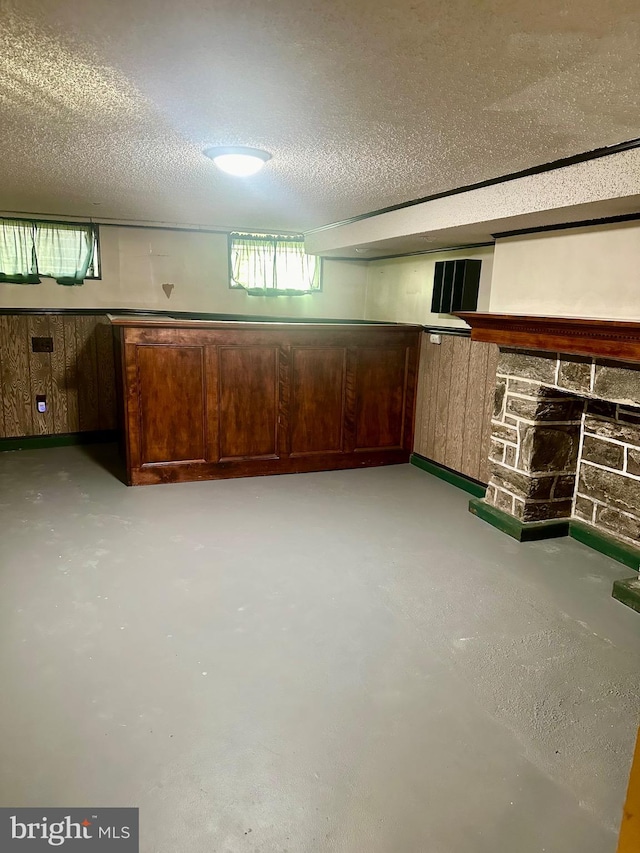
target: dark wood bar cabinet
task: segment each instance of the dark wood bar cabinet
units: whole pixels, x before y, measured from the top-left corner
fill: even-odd
[[[411,325],[216,321],[116,316],[110,318],[115,331],[120,372],[120,405],[129,485],[135,485],[361,467],[407,462],[412,448],[417,361],[421,327]]]

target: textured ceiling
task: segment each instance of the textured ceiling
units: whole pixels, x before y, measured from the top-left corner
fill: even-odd
[[[2,0],[0,28],[0,105],[3,135],[0,163],[0,210],[237,227],[306,229],[640,135],[640,5],[637,0],[464,0],[333,0],[49,0]],[[201,153],[204,147],[219,144],[242,144],[267,149],[274,157],[259,176],[245,181],[222,176]]]

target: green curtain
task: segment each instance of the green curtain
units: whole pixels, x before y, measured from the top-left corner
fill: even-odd
[[[304,243],[298,236],[261,235],[255,234],[231,234],[231,276],[233,284],[245,288],[250,294],[275,296],[282,295],[300,295],[320,288],[320,262],[318,258],[305,254]]]
[[[0,282],[19,283],[39,283],[40,275],[55,278],[59,284],[72,285],[82,283],[94,261],[95,234],[92,226],[62,223],[51,223],[26,220],[0,219]]]
[[[54,278],[59,284],[68,285],[82,284],[93,261],[94,245],[94,234],[91,226],[73,224],[41,222],[37,224],[35,235],[35,251],[38,271],[40,275]]]
[[[35,227],[33,222],[24,220],[1,219],[0,224],[0,282],[17,283],[39,283],[34,247],[34,237]]]

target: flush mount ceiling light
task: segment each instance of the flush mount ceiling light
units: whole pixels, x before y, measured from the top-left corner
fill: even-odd
[[[267,152],[257,149],[238,146],[216,147],[206,149],[204,153],[207,157],[211,158],[220,170],[231,175],[241,177],[247,177],[255,174],[261,170],[266,162],[271,159],[271,155]]]

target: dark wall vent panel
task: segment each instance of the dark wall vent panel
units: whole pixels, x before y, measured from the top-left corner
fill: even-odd
[[[459,259],[450,261],[438,261],[435,265],[434,285],[431,308],[431,313],[444,314],[450,314],[457,311],[473,311],[477,309],[478,296],[481,266],[481,260],[469,259]]]

